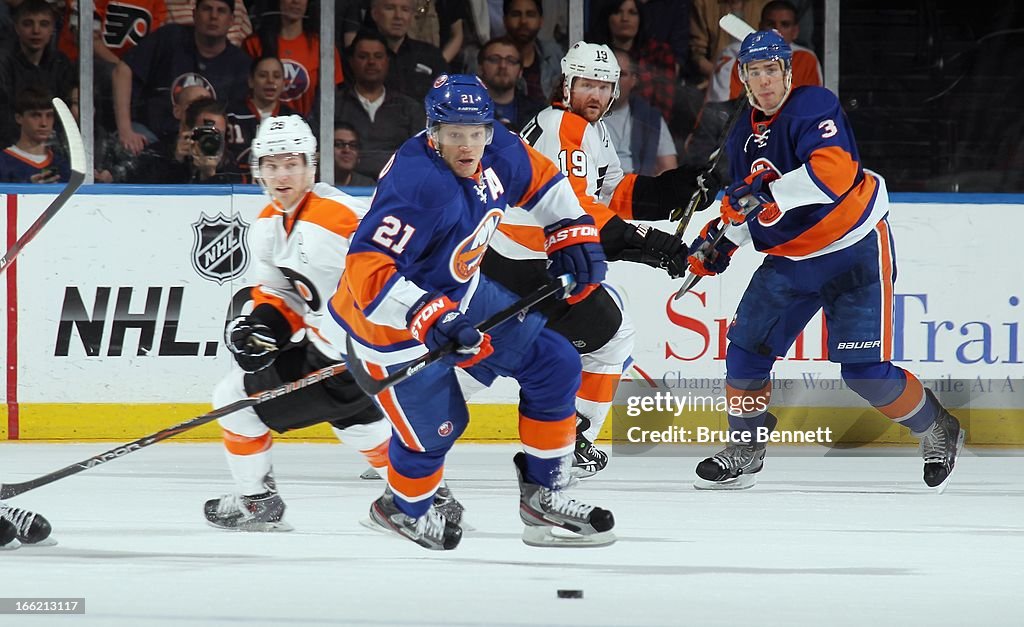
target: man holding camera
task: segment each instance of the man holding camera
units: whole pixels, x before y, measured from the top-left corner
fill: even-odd
[[[156,184],[229,184],[242,182],[242,176],[235,159],[227,150],[225,144],[226,118],[224,106],[212,98],[201,98],[188,105],[173,146],[163,142],[152,143],[139,155],[137,167],[129,178],[129,182]]]

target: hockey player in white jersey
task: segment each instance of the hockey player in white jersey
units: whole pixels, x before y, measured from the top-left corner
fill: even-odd
[[[328,298],[333,294],[343,271],[350,238],[369,205],[368,200],[349,196],[324,183],[314,184],[317,142],[307,124],[298,116],[270,117],[261,123],[251,149],[251,172],[272,199],[254,223],[249,237],[255,260],[250,274],[259,284],[252,289],[253,312],[230,321],[225,331],[225,343],[238,364],[215,386],[214,406],[225,406],[259,391],[273,388],[343,360],[340,349],[323,339],[319,331]],[[328,421],[338,438],[363,453],[368,462],[383,475],[386,471],[391,427],[369,397],[365,396],[347,371],[324,381],[219,419],[228,463],[237,491],[205,503],[204,514],[211,526],[246,531],[286,531],[292,528],[283,518],[286,504],[278,493],[272,470],[270,429],[280,433]],[[441,505],[450,495],[445,489],[438,498]]]
[[[562,100],[539,112],[520,132],[525,141],[558,165],[571,184],[583,208],[596,220],[607,259],[633,261],[665,269],[672,277],[681,276],[686,269],[685,246],[678,237],[644,225],[633,225],[625,220],[664,220],[694,194],[699,170],[686,165],[653,177],[624,173],[602,119],[618,95],[620,69],[612,51],[605,45],[577,42],[562,59]],[[583,369],[582,382],[577,398],[578,423],[573,475],[585,477],[602,470],[608,462],[607,454],[592,445],[605,421],[625,365],[633,348],[634,326],[608,288],[603,286],[584,301],[571,305],[564,301],[550,301],[539,309],[549,318],[549,327],[568,338],[581,354]],[[482,266],[484,273],[518,294],[525,294],[545,276],[542,231],[523,210],[509,208]]]

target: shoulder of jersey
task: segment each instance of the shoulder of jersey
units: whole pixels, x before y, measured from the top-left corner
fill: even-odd
[[[831,112],[839,108],[839,103],[837,98],[832,92],[825,88],[817,86],[803,86],[794,88],[783,110],[783,114],[793,117],[814,117]]]
[[[446,205],[457,190],[454,176],[428,144],[425,133],[421,133],[404,142],[394,156],[383,176],[379,179],[375,198],[383,198],[395,195],[414,206],[427,209],[440,207]]]

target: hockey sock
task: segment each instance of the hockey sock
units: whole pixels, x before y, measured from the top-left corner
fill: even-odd
[[[341,429],[332,426],[332,429],[339,440],[359,450],[365,457],[367,461],[382,477],[386,476],[388,463],[388,452],[391,435],[391,424],[386,420],[382,419],[371,423],[354,425]]]
[[[402,446],[398,438],[391,438],[389,446],[389,454],[390,464],[387,470],[388,484],[394,494],[394,501],[399,510],[411,517],[418,518],[426,514],[433,502],[435,493],[443,479],[443,465],[448,448],[430,451],[413,451]]]
[[[241,495],[252,495],[264,493],[267,489],[264,483],[264,479],[271,469],[271,457],[272,437],[269,430],[260,436],[245,436],[226,430],[222,430],[226,456],[231,473]]]
[[[889,362],[861,364],[842,364],[842,377],[848,386],[880,411],[885,416],[917,433],[925,432],[934,421],[938,413],[939,408],[937,404],[929,400],[919,379],[911,373]]]
[[[758,355],[739,346],[734,343],[730,343],[727,350],[726,361],[727,372],[726,383],[726,395],[728,419],[731,431],[745,431],[754,432],[765,425],[772,387],[770,376],[775,357]]]
[[[531,418],[520,413],[519,424],[519,434],[526,457],[525,475],[528,481],[549,488],[562,488],[569,478],[568,470],[571,465],[571,455],[574,449],[576,437],[575,414],[559,420],[539,420]]]
[[[621,375],[621,370],[614,373],[598,373],[583,371],[581,378],[581,385],[576,398],[576,410],[590,421],[590,426],[584,431],[584,435],[590,442],[594,442],[599,435],[610,410]]]

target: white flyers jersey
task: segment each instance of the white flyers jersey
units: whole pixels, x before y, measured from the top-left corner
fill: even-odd
[[[250,274],[258,283],[251,292],[255,305],[270,303],[289,321],[293,335],[305,330],[310,340],[328,357],[340,359],[344,346],[333,347],[319,333],[327,302],[336,290],[343,271],[351,237],[369,207],[369,199],[350,196],[327,184],[317,183],[290,215],[286,216],[273,204],[266,205],[249,233],[255,260]]]
[[[597,227],[602,228],[614,214],[627,219],[632,215],[632,190],[635,174],[625,175],[607,129],[602,120],[591,125],[582,117],[557,104],[544,109],[525,125],[520,134],[524,141],[556,164],[562,173],[569,181],[578,200],[585,211],[594,217]],[[509,207],[490,246],[503,256],[513,259],[546,258],[543,247],[543,231],[529,213],[519,208]]]

